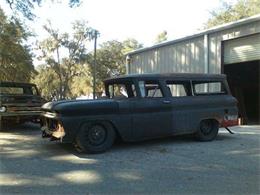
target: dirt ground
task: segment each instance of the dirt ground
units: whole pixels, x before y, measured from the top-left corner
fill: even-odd
[[[189,137],[175,137],[135,143],[118,143],[109,151],[103,154],[94,155],[78,154],[71,145],[52,142],[42,138],[39,126],[29,123],[20,126],[4,129],[0,134],[0,194],[123,194],[131,194],[135,193],[148,194],[260,194],[260,126],[244,126],[230,128],[235,132],[233,136],[222,128],[215,142],[198,142]]]

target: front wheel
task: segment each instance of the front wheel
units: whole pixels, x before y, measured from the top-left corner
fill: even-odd
[[[207,120],[202,120],[200,123],[198,130],[195,135],[198,140],[201,141],[211,141],[215,139],[218,133],[219,128],[219,124],[216,120],[210,119],[205,119]]]
[[[104,152],[110,148],[113,144],[115,139],[115,133],[114,129],[107,124],[106,125],[102,123],[94,123],[90,124],[83,124],[76,138],[76,144],[79,149],[83,152],[90,153],[99,153]]]

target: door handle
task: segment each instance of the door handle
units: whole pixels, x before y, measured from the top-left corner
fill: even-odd
[[[170,104],[172,102],[168,100],[163,100],[163,103],[166,104]]]

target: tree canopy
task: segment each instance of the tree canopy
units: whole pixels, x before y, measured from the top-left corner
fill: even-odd
[[[94,66],[93,52],[87,53],[85,46],[88,43],[82,44],[82,43],[89,40],[87,37],[83,38],[82,36],[87,33],[86,29],[92,29],[85,26],[78,25],[83,23],[77,23],[75,30],[73,34],[78,37],[70,37],[64,33],[60,33],[48,25],[48,30],[51,32],[49,38],[48,38],[38,44],[42,52],[40,58],[44,59],[45,64],[38,67],[37,71],[38,73],[33,81],[37,84],[43,95],[48,100],[69,98],[67,99],[78,97],[82,95],[88,95],[92,94],[93,86],[93,74]],[[103,90],[104,90],[102,81],[107,78],[116,75],[125,73],[125,54],[130,51],[142,47],[142,44],[138,43],[135,39],[128,39],[122,42],[115,40],[105,42],[99,45],[96,54],[96,88],[97,96],[101,96]],[[59,50],[66,54],[65,56],[59,58]],[[70,50],[67,52],[63,49]]]
[[[143,47],[144,46],[137,41],[137,40],[129,38],[121,42],[120,42],[116,40],[113,40],[102,43],[97,51],[96,58],[96,73],[97,71],[96,77],[97,95],[100,96],[103,89],[103,85],[102,81],[107,78],[113,76],[125,74],[126,69],[125,65],[125,61],[126,59],[125,54],[133,50]],[[92,53],[88,55],[88,64],[90,64],[90,71],[92,75],[93,73],[93,53]]]
[[[18,19],[13,18],[9,20],[5,15],[2,9],[0,7],[0,63],[1,69],[0,76],[0,80],[18,81],[25,82],[30,80],[31,75],[34,71],[34,67],[32,61],[32,56],[30,47],[27,45],[25,43],[29,35],[29,34]]]
[[[167,35],[167,31],[164,31],[160,33],[156,36],[155,43],[157,43],[155,44],[160,43],[167,40],[168,39]]]
[[[76,21],[73,25],[73,31],[71,34],[65,33],[60,33],[57,29],[53,28],[49,21],[49,24],[44,26],[44,29],[49,33],[49,37],[42,41],[38,43],[39,49],[41,53],[39,59],[45,61],[45,66],[43,66],[38,70],[39,72],[35,79],[35,83],[43,83],[40,88],[44,91],[46,96],[50,96],[50,93],[45,88],[49,86],[48,84],[50,81],[42,75],[49,73],[53,76],[53,80],[56,84],[51,86],[55,86],[59,89],[50,97],[57,99],[64,99],[72,96],[71,91],[70,85],[74,78],[82,73],[82,67],[84,66],[85,60],[87,53],[86,46],[89,39],[88,33],[92,30],[85,21]],[[47,82],[45,86],[44,82]],[[61,52],[63,53],[61,56]]]
[[[214,26],[219,25],[230,22],[249,17],[253,15],[260,14],[260,0],[238,0],[236,4],[232,5],[225,2],[222,2],[221,6],[218,8],[211,11],[211,18],[204,24],[204,28],[206,29]]]

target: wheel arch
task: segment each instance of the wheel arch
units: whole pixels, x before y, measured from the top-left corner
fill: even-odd
[[[219,124],[221,124],[221,118],[219,117],[204,117],[206,118],[201,118],[198,123],[198,128],[199,126],[200,125],[202,121],[207,120],[211,120],[217,122]]]

